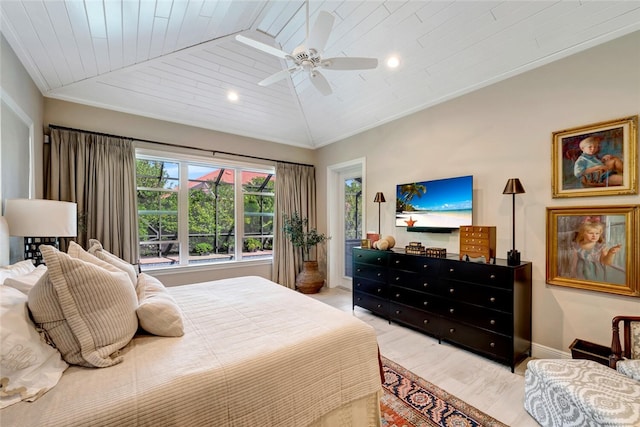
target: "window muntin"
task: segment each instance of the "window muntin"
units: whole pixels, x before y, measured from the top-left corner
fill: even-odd
[[[208,264],[253,259],[271,259],[273,242],[273,209],[275,176],[272,170],[264,170],[234,165],[230,166],[190,160],[178,160],[137,154],[138,218],[140,246],[140,263],[142,269]],[[236,222],[244,219],[240,228]],[[239,196],[241,203],[235,203]]]

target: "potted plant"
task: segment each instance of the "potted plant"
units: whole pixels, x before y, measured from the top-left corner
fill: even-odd
[[[330,239],[324,234],[320,233],[314,228],[309,229],[308,218],[301,218],[298,212],[295,212],[290,216],[283,214],[283,232],[289,239],[294,247],[302,249],[303,268],[296,278],[296,288],[303,293],[317,293],[324,284],[324,278],[322,274],[319,270],[317,260],[311,260],[312,251],[318,244]]]

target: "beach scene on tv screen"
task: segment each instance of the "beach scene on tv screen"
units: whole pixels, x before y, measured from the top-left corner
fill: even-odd
[[[396,226],[406,227],[458,228],[463,225],[472,225],[473,176],[464,176],[453,178],[417,182],[397,185],[396,196]]]

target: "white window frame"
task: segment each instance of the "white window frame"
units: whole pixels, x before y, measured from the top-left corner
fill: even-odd
[[[214,159],[200,155],[188,154],[147,148],[137,147],[135,151],[136,159],[152,160],[179,163],[179,189],[189,187],[182,182],[188,182],[188,164],[196,164],[220,168],[234,169],[234,183],[235,229],[234,256],[232,260],[198,264],[189,264],[189,254],[188,209],[182,208],[188,205],[188,191],[178,190],[178,241],[180,258],[178,264],[145,268],[145,272],[187,269],[190,271],[206,269],[214,269],[227,268],[241,264],[259,265],[264,264],[272,264],[273,256],[267,256],[257,259],[243,259],[242,253],[244,234],[244,195],[242,187],[242,171],[249,171],[266,173],[275,175],[275,166],[271,165],[238,161],[227,159]]]

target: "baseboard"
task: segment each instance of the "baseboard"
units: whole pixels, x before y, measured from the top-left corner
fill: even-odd
[[[534,343],[532,343],[532,357],[538,359],[571,359],[571,353],[562,351],[549,347]]]

